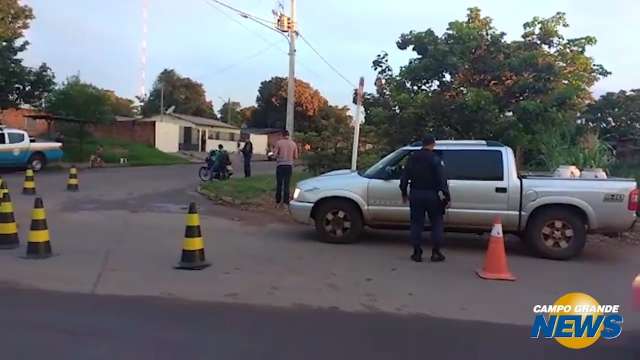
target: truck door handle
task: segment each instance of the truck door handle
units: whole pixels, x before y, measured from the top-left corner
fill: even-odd
[[[505,187],[496,187],[495,190],[496,193],[507,193],[507,188]]]

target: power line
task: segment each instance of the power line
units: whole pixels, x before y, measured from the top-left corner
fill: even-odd
[[[220,75],[225,72],[235,67],[243,64],[261,55],[274,47],[277,43],[274,42],[254,53],[243,58],[233,63],[223,67],[215,71],[211,77],[214,77]]]
[[[228,19],[232,21],[240,26],[249,32],[263,40],[264,42],[269,43],[272,41],[260,33],[255,31],[244,24],[234,17],[233,17],[218,7],[220,6],[216,5],[221,2],[215,0],[203,0],[205,3],[215,10],[220,13]],[[251,18],[246,18],[255,22],[272,30],[277,31],[269,26],[259,21],[255,21],[255,20]],[[280,51],[286,54],[288,52],[282,49],[283,48],[278,47]],[[244,12],[238,10],[233,10],[242,13]]]
[[[301,33],[298,33],[298,35],[311,49],[330,69],[340,77],[348,84],[354,88],[358,87],[357,86],[345,76],[334,66],[314,47],[311,44]]]
[[[272,45],[280,52],[286,55],[289,52],[285,50],[278,46],[277,42],[273,42],[261,34],[248,27],[237,19],[221,9],[219,7],[216,3],[210,2],[213,0],[203,0],[205,4],[206,4],[227,18],[240,26],[249,32],[261,39],[271,47]],[[298,58],[298,64],[310,73],[314,75],[319,78],[322,77],[310,67],[308,66],[302,61]],[[233,64],[219,70],[217,71],[228,70],[227,67],[233,67]],[[266,51],[266,50],[260,52],[262,53]],[[253,58],[250,55],[249,58]]]
[[[237,13],[241,16],[245,18],[252,19],[252,20],[270,24],[273,24],[273,21],[271,20],[264,19],[248,13],[238,9],[230,5],[218,0],[208,0],[229,9]]]
[[[277,46],[277,42],[272,42],[260,33],[253,30],[237,19],[221,9],[220,6],[227,8],[236,12],[242,16],[242,14],[249,14],[227,5],[216,0],[202,0],[209,6],[227,18],[262,40],[269,45],[267,47],[239,61],[243,63],[256,57],[265,52],[274,46],[280,53],[287,54],[289,52]],[[298,58],[297,63],[303,68],[313,75],[319,78],[323,77]],[[240,64],[236,63],[224,67],[216,71],[217,74],[228,70]],[[244,17],[268,28],[273,31],[279,32],[278,31],[260,21],[256,21],[250,17]],[[338,71],[330,64],[303,38],[303,39],[334,71]],[[282,1],[276,0],[277,5],[282,9],[284,8]],[[345,76],[339,75],[352,86],[355,87]],[[282,35],[286,38],[285,34],[279,33]]]

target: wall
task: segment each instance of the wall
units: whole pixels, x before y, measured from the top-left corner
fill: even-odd
[[[215,149],[216,150],[218,149],[218,145],[222,144],[225,150],[230,153],[237,152],[238,150],[237,141],[219,140],[213,140],[207,139],[206,147],[208,152]],[[240,142],[241,146],[244,144]]]
[[[243,143],[240,140],[240,130],[227,129],[223,128],[208,128],[207,131],[207,135],[206,146],[207,152],[218,148],[218,145],[223,145],[224,149],[230,153],[237,152],[238,150],[238,141],[242,147]]]
[[[270,149],[276,148],[275,147],[276,143],[281,139],[282,139],[282,135],[281,132],[276,132],[278,133],[272,133],[268,134],[268,145]]]
[[[155,122],[155,146],[158,150],[169,153],[174,153],[179,151],[180,133],[180,125],[168,122]]]
[[[262,134],[250,134],[250,139],[253,145],[253,150],[254,154],[259,154],[266,155],[268,144],[268,135]]]
[[[40,114],[39,112],[26,109],[7,109],[0,112],[0,122],[4,125],[11,128],[15,128],[27,131],[28,134],[35,137],[47,135],[48,129],[47,121],[43,120],[37,120],[31,119],[25,116],[31,114]],[[52,125],[51,131],[52,135],[56,133]]]
[[[118,122],[114,122],[109,124],[91,125],[88,128],[92,135],[98,139],[116,139],[145,144],[151,146],[155,146],[155,126],[153,122],[125,121]]]

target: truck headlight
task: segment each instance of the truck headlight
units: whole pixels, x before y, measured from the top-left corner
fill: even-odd
[[[295,188],[293,195],[293,199],[296,200],[297,200],[301,192],[302,191],[298,188]]]

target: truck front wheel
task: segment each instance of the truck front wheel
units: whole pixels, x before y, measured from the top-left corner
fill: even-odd
[[[527,227],[526,234],[526,240],[529,246],[541,257],[558,260],[564,260],[569,259],[578,255],[582,252],[586,243],[586,225],[584,219],[577,213],[571,209],[559,208],[551,208],[542,210],[531,219]]]
[[[314,215],[316,229],[323,241],[331,243],[352,243],[357,241],[359,236],[363,229],[363,218],[357,206],[349,201],[337,199],[331,199],[320,204]]]

